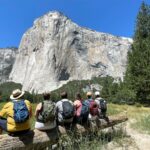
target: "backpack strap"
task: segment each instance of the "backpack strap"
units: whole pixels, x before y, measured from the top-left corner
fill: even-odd
[[[57,113],[58,115],[58,112],[62,114],[63,112],[63,104],[64,100],[63,102],[64,99],[61,99],[60,102],[61,102],[62,110],[61,112],[60,109]],[[57,117],[58,117],[58,116],[57,115]]]
[[[24,99],[17,100],[15,99],[11,101],[13,102],[11,103],[19,102],[20,101],[24,101]],[[24,103],[26,104],[25,101]]]
[[[43,110],[44,105],[44,101],[42,101],[42,104],[40,112],[44,111]]]

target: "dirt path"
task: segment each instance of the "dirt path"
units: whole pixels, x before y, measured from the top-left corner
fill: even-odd
[[[104,146],[104,148],[102,149],[107,150],[105,149],[110,150],[150,150],[150,135],[146,134],[143,134],[132,128],[131,127],[130,125],[133,121],[130,120],[128,121],[127,122],[124,127],[123,127],[125,131],[127,136],[120,141],[114,142],[113,141]]]
[[[139,133],[136,129],[135,131],[132,127],[131,129],[130,125],[131,121],[128,121],[126,127],[127,136],[128,134],[135,143],[138,150],[150,150],[150,135],[146,134]]]

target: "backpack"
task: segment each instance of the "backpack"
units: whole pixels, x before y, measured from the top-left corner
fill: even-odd
[[[16,123],[22,123],[29,119],[29,111],[24,101],[25,100],[21,100],[17,101],[13,101],[14,105],[13,107],[14,115],[13,117]]]
[[[89,111],[90,113],[89,106],[85,101],[83,103],[82,101],[82,106],[80,116],[82,119],[82,121],[86,121],[88,119]]]
[[[102,98],[98,101],[100,102],[100,106],[101,112],[106,112],[107,110],[107,102],[103,99]]]
[[[43,101],[42,104],[42,109],[38,116],[38,121],[39,121],[43,123],[45,123],[49,121],[54,121],[55,119],[55,103],[54,103],[50,101]]]
[[[90,101],[89,102],[90,114],[93,116],[95,116],[99,114],[98,106],[96,102],[93,100],[92,100]]]
[[[62,101],[62,106],[63,110],[62,115],[63,119],[72,119],[70,118],[74,117],[74,106],[68,101]]]

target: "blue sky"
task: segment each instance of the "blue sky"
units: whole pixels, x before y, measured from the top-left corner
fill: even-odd
[[[57,10],[62,12],[72,20],[81,26],[87,27],[97,31],[104,32],[119,36],[132,37],[134,32],[135,21],[136,19],[137,13],[141,4],[142,0],[0,0],[0,19],[1,17],[0,26],[0,47],[2,48],[7,47],[14,46],[18,47],[22,36],[27,29],[32,26],[34,20],[48,12],[53,10]],[[146,4],[150,4],[150,0],[145,0]]]

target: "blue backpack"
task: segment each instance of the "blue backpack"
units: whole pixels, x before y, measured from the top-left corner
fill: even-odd
[[[22,123],[26,121],[28,118],[29,120],[29,111],[24,101],[25,100],[21,100],[17,101],[13,101],[14,105],[13,107],[14,113],[14,119],[16,123]]]
[[[87,104],[84,100],[84,102],[82,102],[82,107],[80,115],[82,119],[82,121],[87,121],[89,113],[90,112],[88,102]]]

